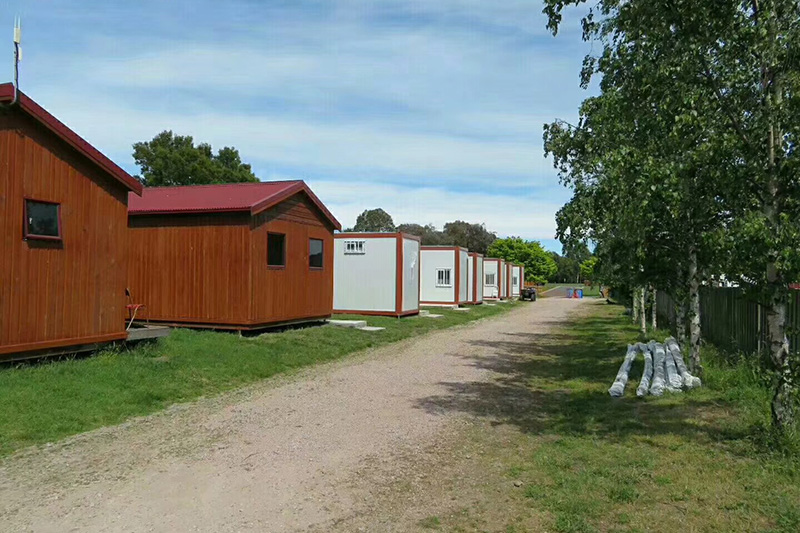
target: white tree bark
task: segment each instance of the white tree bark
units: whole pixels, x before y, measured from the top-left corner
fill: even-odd
[[[696,249],[692,247],[689,254],[689,265],[688,269],[689,285],[689,336],[690,344],[689,348],[690,368],[694,374],[702,374],[702,368],[700,358],[701,328],[700,313],[700,282],[698,270],[698,262]]]
[[[647,328],[646,305],[646,289],[642,286],[640,294],[640,331],[643,336],[647,334]]]
[[[639,288],[634,288],[632,294],[632,322],[637,323],[639,319]]]

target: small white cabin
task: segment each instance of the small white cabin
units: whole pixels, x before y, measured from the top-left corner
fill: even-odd
[[[504,266],[503,260],[495,258],[484,258],[484,273],[483,296],[483,300],[497,300],[501,298],[501,290],[503,286],[505,277]]]
[[[334,235],[334,290],[333,313],[392,316],[399,317],[418,314],[420,301],[419,287],[420,277],[420,237],[401,233],[339,233]]]
[[[474,305],[483,304],[484,258],[482,254],[470,252],[468,262],[468,287],[467,302]]]
[[[469,253],[467,249],[455,246],[421,246],[420,305],[459,305],[468,302],[468,273]]]
[[[524,286],[524,266],[520,265],[512,265],[512,286],[511,297],[517,298],[521,295],[521,291]]]

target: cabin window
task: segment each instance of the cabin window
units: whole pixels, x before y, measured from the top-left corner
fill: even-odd
[[[344,243],[344,254],[365,254],[365,240],[345,240]]]
[[[268,266],[273,267],[285,267],[286,263],[286,253],[285,241],[286,239],[284,234],[274,233],[268,233]]]
[[[319,269],[323,268],[323,241],[319,239],[309,239],[309,267]]]
[[[518,278],[519,277],[515,276],[513,278],[513,284],[514,286],[518,285]]]
[[[451,269],[447,268],[448,269],[436,269],[436,287],[451,287]]]
[[[24,223],[24,239],[30,239],[55,240],[61,240],[60,208],[60,204],[26,199],[24,207],[25,218]]]
[[[485,285],[490,286],[491,286],[495,285],[495,281],[496,277],[495,278],[495,273],[490,273],[485,275]]]

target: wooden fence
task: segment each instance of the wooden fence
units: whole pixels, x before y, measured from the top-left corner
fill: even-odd
[[[701,329],[703,338],[726,350],[748,353],[756,353],[767,346],[767,329],[765,312],[760,304],[746,297],[740,288],[728,288],[702,287],[700,295],[701,313]],[[795,353],[800,352],[800,291],[794,291],[789,310],[787,323],[791,349]],[[674,330],[675,322],[675,306],[672,298],[664,292],[658,292],[657,299],[659,320]]]

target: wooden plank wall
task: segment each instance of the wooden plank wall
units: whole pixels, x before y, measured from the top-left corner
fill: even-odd
[[[125,286],[127,262],[127,190],[30,118],[17,112],[0,114],[0,354],[101,341],[125,336]],[[25,197],[60,203],[63,240],[59,242],[23,240],[23,206]]]
[[[128,285],[135,302],[146,305],[142,318],[158,321],[229,325],[247,325],[250,320],[250,214],[221,214],[189,215],[129,216],[131,265]]]
[[[253,291],[253,320],[257,323],[288,321],[316,317],[326,317],[332,315],[333,299],[333,228],[311,203],[301,193],[264,212],[253,218],[253,228],[251,244]],[[286,237],[287,264],[285,269],[272,269],[267,267],[267,236],[269,232],[285,233]],[[313,270],[309,268],[309,242],[311,238],[323,240],[323,270]]]
[[[756,302],[746,297],[741,289],[731,288],[703,287],[701,291],[701,330],[704,338],[726,350],[748,353],[754,353],[767,346],[767,329],[766,316],[762,307]],[[800,353],[800,291],[792,291],[787,321],[788,335],[793,353]],[[658,295],[658,311],[663,326],[668,326],[674,330],[675,318],[673,298],[661,291]]]

